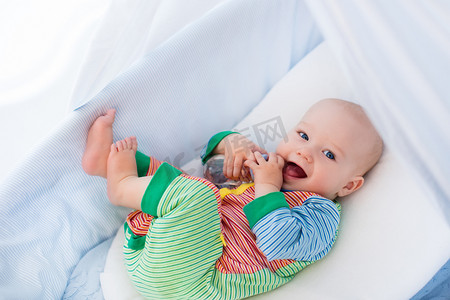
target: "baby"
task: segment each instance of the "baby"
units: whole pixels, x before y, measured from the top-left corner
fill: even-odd
[[[233,179],[248,175],[247,168],[253,171],[254,183],[245,183],[235,189],[219,189],[207,180],[187,175],[166,163],[162,163],[137,151],[137,142],[134,136],[113,144],[112,127],[115,111],[111,110],[96,120],[90,129],[82,164],[86,173],[107,178],[108,197],[113,204],[136,209],[129,216],[125,225],[125,237],[124,254],[129,275],[134,285],[144,296],[154,299],[229,299],[244,298],[271,290],[291,280],[298,271],[327,255],[335,240],[339,222],[340,205],[332,200],[351,194],[364,184],[364,174],[376,164],[382,152],[383,142],[360,106],[343,100],[324,99],[311,107],[296,126],[278,146],[275,153],[269,153],[266,160],[262,154],[267,152],[245,137],[233,132],[221,132],[211,138],[202,159],[203,163],[216,154],[225,154],[224,175]]]

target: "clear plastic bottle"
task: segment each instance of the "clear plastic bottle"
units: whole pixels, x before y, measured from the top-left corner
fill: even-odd
[[[223,166],[225,155],[214,155],[205,163],[204,168],[204,178],[210,181],[215,184],[219,188],[234,188],[240,185],[243,182],[229,179],[224,175],[223,170]]]
[[[225,156],[220,154],[212,157],[205,163],[203,172],[204,178],[210,181],[215,184],[219,188],[231,188],[229,189],[235,188],[243,183],[247,183],[252,181],[245,182],[238,180],[232,180],[227,178],[223,173],[223,165]],[[263,153],[263,157],[267,160],[267,155]],[[252,171],[250,171],[252,179],[253,177]]]

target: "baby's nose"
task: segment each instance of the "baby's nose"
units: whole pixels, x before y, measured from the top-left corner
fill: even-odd
[[[308,149],[304,148],[302,149],[298,149],[297,151],[297,155],[301,156],[302,157],[309,163],[311,163],[313,161],[311,153]]]

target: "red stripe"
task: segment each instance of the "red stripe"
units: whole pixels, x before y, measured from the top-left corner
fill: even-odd
[[[250,228],[245,215],[243,211],[243,207],[254,199],[254,187],[252,186],[239,195],[230,194],[221,199],[220,192],[216,186],[205,179],[182,174],[184,177],[202,182],[208,186],[213,190],[219,206],[219,212],[222,222],[221,226],[226,245],[223,249],[223,253],[216,263],[216,268],[223,273],[253,273],[264,268],[268,268],[273,272],[295,261],[292,260],[277,260],[270,262],[267,259],[257,246],[255,237]],[[134,211],[128,215],[127,221],[130,228],[136,235],[144,235],[147,233],[153,217],[140,211]],[[284,192],[285,198],[291,209],[295,206],[300,206],[308,198],[318,194],[307,192]],[[150,165],[147,175],[153,175],[162,162],[150,157]]]
[[[227,245],[224,249],[222,256],[216,263],[216,268],[223,273],[252,273],[264,268],[269,268],[272,272],[295,261],[292,260],[277,260],[270,262],[267,259],[257,246],[255,237],[250,228],[247,220],[243,211],[243,207],[254,199],[254,187],[249,187],[243,194],[239,195],[229,194],[222,200],[221,212],[222,211],[223,234]],[[286,200],[290,207],[299,206],[309,197],[317,194],[306,192],[286,192],[285,195]]]

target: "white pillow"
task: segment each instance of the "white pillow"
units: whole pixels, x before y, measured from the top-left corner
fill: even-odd
[[[130,280],[124,264],[123,246],[125,238],[123,228],[121,225],[112,243],[106,259],[104,270],[100,275],[100,280],[102,288],[104,299],[109,300],[121,300],[125,299],[129,300],[138,299],[145,299],[135,289]]]
[[[342,207],[342,215],[339,237],[333,249],[325,258],[301,271],[291,282],[276,290],[255,297],[261,299],[289,298],[304,299],[395,299],[411,297],[424,285],[447,259],[449,248],[449,240],[450,232],[440,212],[425,201],[426,195],[418,183],[413,180],[388,149],[386,149],[378,165],[367,175],[365,185],[360,191],[340,200]],[[269,92],[265,98],[235,129],[249,135],[267,149],[273,151],[281,138],[280,134],[294,126],[309,107],[321,98],[334,97],[354,101],[351,87],[334,59],[328,46],[324,43],[315,49],[301,61]],[[140,299],[127,277],[122,255],[123,233],[122,228],[118,233],[109,251],[101,281],[105,299]],[[199,160],[194,160],[183,168],[194,170],[196,175],[200,174],[201,168]]]

